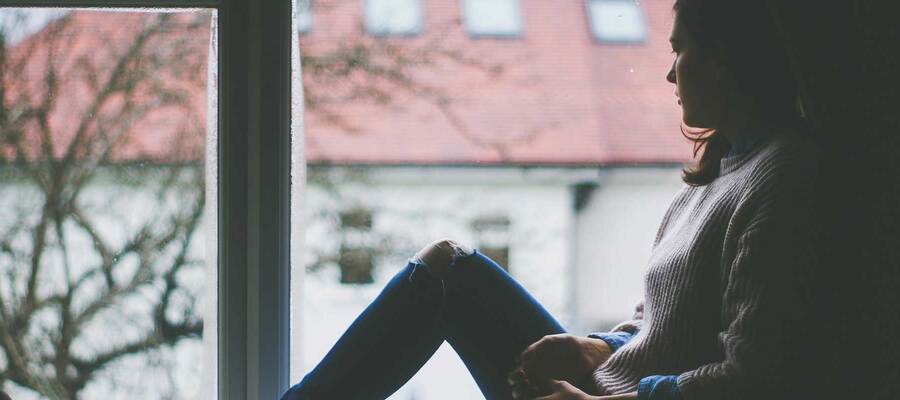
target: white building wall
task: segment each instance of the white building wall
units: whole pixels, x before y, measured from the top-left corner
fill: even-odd
[[[477,247],[476,237],[470,225],[472,220],[485,216],[504,216],[509,219],[510,273],[541,303],[566,326],[571,320],[571,278],[574,259],[571,247],[575,224],[571,186],[577,180],[596,177],[596,170],[525,170],[521,169],[397,167],[367,170],[364,177],[350,170],[335,169],[323,180],[338,183],[336,188],[310,182],[307,187],[306,208],[308,226],[306,244],[310,258],[336,252],[339,245],[335,214],[339,209],[357,206],[373,211],[373,230],[390,238],[395,250],[377,264],[373,284],[345,285],[339,283],[339,268],[335,265],[326,265],[306,276],[304,284],[303,315],[304,370],[309,370],[319,361],[353,320],[416,251],[436,239],[452,238]],[[392,399],[444,399],[481,398],[481,394],[461,362],[446,343],[416,377],[396,394]]]
[[[577,229],[576,256],[579,274],[576,280],[577,313],[586,331],[600,331],[608,329],[617,323],[630,318],[635,306],[643,295],[643,276],[653,242],[660,222],[672,198],[683,185],[680,179],[680,169],[676,167],[655,168],[621,168],[605,170],[598,181],[598,184],[577,216]]]

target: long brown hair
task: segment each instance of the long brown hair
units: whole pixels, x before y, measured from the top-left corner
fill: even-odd
[[[730,148],[730,144],[725,137],[715,131],[715,129],[701,129],[691,128],[682,124],[681,129],[682,135],[693,143],[693,156],[695,160],[700,153],[699,159],[693,164],[686,166],[682,169],[682,180],[686,183],[692,186],[700,186],[708,184],[718,177],[720,173],[720,161],[726,155]]]
[[[699,46],[710,53],[735,79],[738,89],[752,101],[752,119],[762,127],[805,127],[805,122],[798,108],[798,86],[790,65],[787,53],[778,33],[778,28],[765,2],[741,0],[676,0],[674,6],[680,21]],[[682,181],[693,186],[707,185],[720,175],[720,161],[728,152],[731,146],[726,137],[712,129],[696,129],[681,125],[682,135],[694,143],[694,158],[701,154],[697,161],[683,169]]]

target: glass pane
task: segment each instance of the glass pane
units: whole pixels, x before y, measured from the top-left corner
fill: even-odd
[[[519,0],[463,0],[464,10],[465,24],[469,33],[475,35],[488,35],[511,36],[519,35],[521,32],[521,20],[519,6]]]
[[[211,391],[215,357],[207,338],[215,338],[215,302],[215,201],[206,201],[215,191],[215,172],[205,162],[215,160],[215,124],[215,108],[208,112],[208,95],[215,99],[215,87],[209,84],[212,10],[195,10],[160,12],[1,8],[0,17],[0,269],[0,388],[16,399],[190,398]]]
[[[593,42],[585,2],[436,0],[427,2],[428,24],[415,39],[374,37],[361,30],[360,2],[348,0],[313,8],[316,28],[298,38],[303,70],[303,146],[293,149],[307,186],[295,194],[293,230],[293,329],[292,379],[295,384],[318,363],[356,317],[418,250],[436,239],[452,238],[474,247],[499,263],[569,330],[580,334],[607,329],[629,317],[641,295],[642,273],[656,230],[670,199],[681,186],[680,169],[692,152],[680,133],[680,111],[665,76],[672,61],[667,42],[671,20],[671,4],[649,1],[647,41],[636,46],[600,46]],[[462,361],[445,343],[419,372],[391,399],[484,399]],[[519,39],[489,41],[471,36],[468,5],[483,4],[484,16],[502,15],[528,16],[528,34]],[[499,4],[515,5],[513,14]]]
[[[405,35],[418,33],[422,27],[422,7],[421,0],[366,0],[365,17],[365,25],[368,32],[377,35]]]
[[[592,0],[589,7],[592,32],[597,40],[612,42],[639,42],[644,40],[645,32],[644,23],[639,5],[632,0]]]

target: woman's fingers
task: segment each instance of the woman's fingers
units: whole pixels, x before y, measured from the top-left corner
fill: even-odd
[[[540,389],[542,393],[550,393],[546,395],[539,397],[535,397],[531,400],[562,400],[567,399],[566,394],[564,391],[564,383],[553,379],[548,379],[540,381]]]
[[[512,398],[515,400],[531,400],[540,395],[546,393],[541,391],[537,388],[533,386],[517,386],[512,388]]]
[[[524,383],[527,381],[526,376],[524,372],[521,368],[517,368],[508,374],[508,383],[512,385],[520,383]]]
[[[532,383],[543,393],[549,393],[558,391],[563,382],[550,378],[540,379]]]
[[[508,374],[508,382],[512,389],[513,399],[518,400],[530,400],[531,399],[540,392],[539,388],[530,382],[527,376],[520,366]]]
[[[515,400],[530,400],[536,393],[533,389],[527,386],[516,386],[512,388],[512,398]]]
[[[542,372],[549,360],[543,359],[542,355],[547,344],[553,339],[548,335],[535,342],[530,345],[519,355],[517,363],[524,372],[529,376],[542,376]]]
[[[540,340],[530,345],[519,355],[518,360],[519,364],[522,364],[526,362],[531,360],[539,347],[543,342]]]
[[[535,397],[531,400],[585,400],[593,398],[567,381],[563,381],[551,379],[547,379],[542,382],[542,386],[546,389],[542,393],[551,393],[540,397]]]

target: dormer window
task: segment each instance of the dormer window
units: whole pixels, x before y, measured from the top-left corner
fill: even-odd
[[[423,26],[423,12],[421,0],[365,0],[365,11],[364,22],[366,30],[369,34],[376,36],[412,36],[421,33]]]
[[[520,37],[522,30],[522,20],[519,0],[463,0],[463,8],[462,12],[466,31],[471,37]]]
[[[596,41],[603,43],[643,43],[646,38],[646,26],[640,7],[635,0],[588,0],[588,10],[591,32]]]

